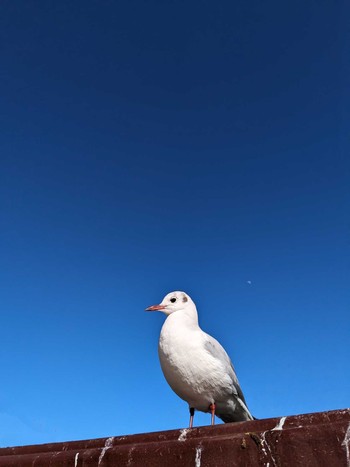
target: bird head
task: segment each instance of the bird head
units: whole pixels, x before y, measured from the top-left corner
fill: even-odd
[[[185,310],[189,308],[194,306],[194,304],[190,297],[184,292],[180,291],[175,291],[167,294],[164,298],[161,303],[157,305],[153,305],[147,308],[146,307],[146,311],[160,311],[167,315],[169,315],[173,313],[181,310]]]

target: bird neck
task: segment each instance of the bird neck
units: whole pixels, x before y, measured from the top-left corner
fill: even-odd
[[[170,324],[178,327],[182,326],[191,327],[198,327],[198,316],[197,311],[195,306],[182,310],[180,310],[169,315],[166,320]]]

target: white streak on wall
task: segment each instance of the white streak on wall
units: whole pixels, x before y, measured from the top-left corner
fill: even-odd
[[[180,433],[180,435],[177,440],[182,442],[186,440],[187,432],[188,434],[189,429],[182,429]]]
[[[275,431],[282,430],[287,417],[286,418],[285,416],[281,418],[278,423],[271,431]]]
[[[202,446],[200,445],[197,447],[196,448],[195,465],[195,467],[199,467],[201,466],[201,462]]]
[[[99,457],[98,464],[98,466],[101,462],[106,452],[112,445],[114,438],[115,437],[111,437],[107,439]]]
[[[350,424],[349,424],[346,432],[345,435],[344,439],[342,443],[342,446],[344,446],[346,452],[347,462],[347,466],[350,467]]]
[[[266,432],[263,432],[261,438],[261,448],[265,456],[266,457],[270,457],[273,463],[273,467],[274,465],[276,467],[277,465],[276,461],[273,455],[270,447],[265,437],[266,436]],[[266,467],[268,467],[270,466],[270,462],[266,462]],[[268,453],[267,451],[268,449]]]
[[[128,466],[132,466],[131,465],[133,461],[133,459],[132,455],[134,450],[135,450],[135,446],[134,446],[132,447],[131,447],[129,452],[128,455],[128,460],[126,465]]]

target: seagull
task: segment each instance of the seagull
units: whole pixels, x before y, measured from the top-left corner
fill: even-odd
[[[226,423],[250,420],[254,419],[248,408],[231,361],[227,353],[218,341],[206,333],[199,327],[197,309],[189,295],[181,291],[175,291],[166,295],[160,304],[148,307],[145,311],[162,311],[167,317],[161,329],[158,350],[161,367],[166,380],[175,393],[189,405],[190,419],[189,427],[192,428],[195,410],[211,414],[211,425],[215,424],[215,415]]]

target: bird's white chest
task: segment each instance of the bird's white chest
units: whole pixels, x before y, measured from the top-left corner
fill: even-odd
[[[216,363],[206,351],[203,344],[202,331],[198,328],[192,329],[167,320],[162,329],[159,342],[159,356],[162,369],[165,377],[168,383],[177,395],[186,401],[192,406],[200,410],[206,410],[216,397],[215,390],[217,380],[219,376]]]

